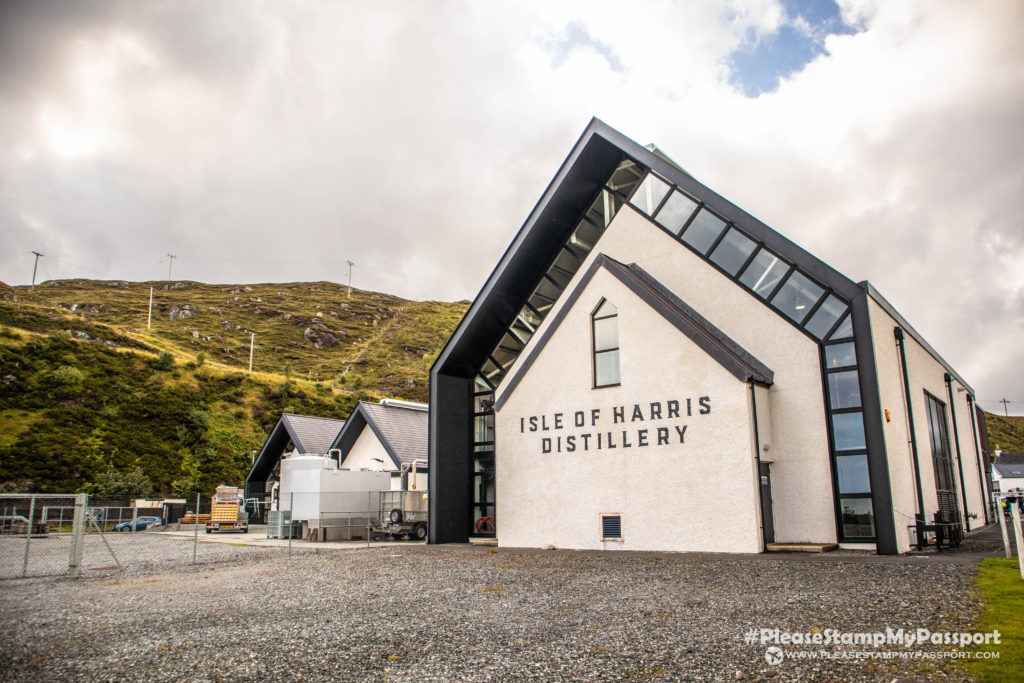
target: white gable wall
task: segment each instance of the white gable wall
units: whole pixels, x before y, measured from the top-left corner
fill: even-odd
[[[512,547],[608,548],[634,550],[708,550],[726,552],[759,552],[762,548],[749,386],[735,377],[604,269],[597,273],[496,416],[496,464],[498,537],[500,545]],[[621,386],[592,389],[591,313],[604,297],[618,308]],[[622,515],[622,541],[601,541],[600,514]],[[680,401],[680,417],[666,418],[668,400]],[[663,419],[651,419],[650,403],[659,403]],[[667,430],[670,444],[658,444],[657,428]],[[624,407],[624,421],[615,422],[613,407]],[[708,397],[709,413],[700,415],[700,397]],[[576,412],[582,412],[585,425],[576,427]],[[639,405],[644,419],[634,419],[634,405]],[[536,431],[530,431],[530,418],[538,419]],[[591,434],[585,451],[582,434]],[[681,444],[677,428],[686,427]],[[597,433],[602,434],[602,448],[597,448]],[[687,416],[687,399],[691,399],[691,414]],[[576,437],[571,452],[568,437]]]
[[[342,468],[351,470],[364,469],[378,471],[398,472],[391,457],[369,425],[365,425],[361,431],[359,436],[348,454],[344,454]],[[391,490],[401,490],[401,476],[391,476]],[[375,460],[374,458],[383,461],[383,465]]]
[[[776,542],[836,542],[836,527],[818,345],[755,297],[709,265],[629,206],[622,207],[565,291],[571,291],[599,252],[624,263],[636,263],[774,372],[774,384],[770,390],[772,446],[763,459],[771,461]],[[508,376],[523,362],[532,345],[555,316],[554,311],[548,315]],[[499,517],[499,538],[506,522]]]

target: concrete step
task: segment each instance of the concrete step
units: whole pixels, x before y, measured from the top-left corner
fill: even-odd
[[[770,543],[765,546],[765,552],[797,552],[820,553],[832,551],[838,549],[838,544],[834,543]]]

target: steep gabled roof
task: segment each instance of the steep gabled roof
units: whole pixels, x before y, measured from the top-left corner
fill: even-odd
[[[847,304],[867,293],[876,301],[955,378],[973,394],[973,390],[889,304],[868,282],[856,283],[739,207],[699,182],[656,147],[641,146],[597,119],[592,119],[493,271],[432,367],[431,372],[460,377],[472,377],[518,313],[521,306],[564,243],[596,193],[621,161],[629,159],[650,170],[756,242],[776,255]]]
[[[404,465],[411,465],[416,460],[426,460],[428,456],[427,442],[429,414],[425,409],[390,403],[369,403],[360,401],[345,426],[338,434],[330,446],[341,449],[344,458],[346,457],[365,427],[369,427],[390,456],[395,467],[399,469]]]
[[[564,303],[541,335],[534,341],[528,353],[511,376],[505,380],[496,398],[495,409],[499,410],[518,385],[564,318],[600,268],[606,270],[740,381],[757,383],[768,386],[773,383],[773,371],[680,299],[636,264],[625,265],[603,254],[598,254],[572,290],[564,295]]]
[[[266,482],[290,441],[300,454],[326,454],[335,438],[345,424],[344,420],[300,415],[284,413],[266,440],[246,478],[247,488],[250,482]]]

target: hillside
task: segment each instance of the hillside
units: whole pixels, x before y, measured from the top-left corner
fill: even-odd
[[[1024,451],[1024,416],[1013,416],[1007,417],[985,412],[985,420],[991,450],[999,449],[1003,451]]]
[[[465,304],[408,301],[384,294],[354,290],[350,300],[344,287],[328,282],[229,286],[189,282],[137,283],[76,280],[45,283],[34,288],[0,286],[0,487],[5,490],[77,491],[109,469],[123,473],[139,467],[159,493],[208,492],[219,483],[242,483],[252,450],[259,448],[283,411],[345,418],[358,400],[390,396],[426,401],[428,368],[465,310]],[[249,340],[255,332],[254,373],[248,374]],[[154,286],[152,328],[146,329],[150,286]]]

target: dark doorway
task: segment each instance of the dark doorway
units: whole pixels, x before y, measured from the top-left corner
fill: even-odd
[[[761,462],[759,475],[760,489],[761,508],[764,542],[766,544],[775,542],[772,494],[770,474],[770,463]]]
[[[929,433],[932,452],[938,511],[936,517],[938,522],[958,525],[961,523],[952,456],[950,449],[945,409],[945,405],[932,396],[925,393]]]

